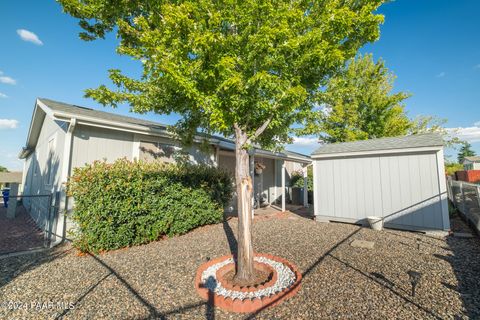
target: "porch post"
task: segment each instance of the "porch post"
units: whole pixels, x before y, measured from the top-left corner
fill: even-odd
[[[253,151],[250,155],[250,171],[252,186],[252,213],[251,211],[252,217],[252,221],[254,217],[254,213],[255,191],[255,184],[254,179],[255,171],[254,164],[255,158],[254,153]],[[259,206],[259,203],[258,204]]]
[[[303,195],[303,203],[304,207],[308,208],[308,166],[305,166],[303,169],[304,186]]]
[[[285,173],[286,169],[285,165],[285,161],[283,159],[282,164],[281,174],[282,186],[282,212],[285,212],[286,210],[286,194],[285,177]]]

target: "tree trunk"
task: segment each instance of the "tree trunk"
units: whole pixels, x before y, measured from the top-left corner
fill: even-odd
[[[236,168],[235,172],[237,196],[238,220],[238,249],[235,280],[236,282],[249,283],[254,277],[252,235],[251,225],[252,221],[252,190],[253,186],[249,168],[249,155],[247,150],[243,148],[247,140],[247,135],[239,130],[236,130],[236,147],[235,151],[236,159]]]

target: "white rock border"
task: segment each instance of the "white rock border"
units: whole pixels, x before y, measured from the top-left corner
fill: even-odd
[[[204,287],[218,295],[227,298],[244,300],[245,299],[251,299],[271,296],[288,288],[295,282],[296,278],[295,274],[289,267],[282,263],[262,256],[254,257],[254,261],[267,264],[273,268],[277,274],[277,280],[273,285],[263,289],[251,292],[245,292],[227,289],[217,280],[216,275],[217,271],[224,266],[234,263],[233,258],[229,258],[221,262],[215,264],[206,269],[201,276],[201,282]]]

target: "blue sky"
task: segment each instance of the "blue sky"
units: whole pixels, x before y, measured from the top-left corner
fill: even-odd
[[[60,5],[53,1],[0,1],[0,42],[2,46],[0,53],[0,164],[12,170],[21,169],[23,164],[16,156],[25,143],[34,103],[36,97],[44,97],[79,105],[112,111],[99,105],[92,100],[83,98],[83,89],[110,83],[106,73],[109,68],[119,68],[132,75],[139,74],[139,64],[127,57],[118,56],[115,52],[116,40],[113,34],[105,40],[86,42],[79,39],[77,21],[62,12]],[[480,154],[480,20],[477,15],[480,10],[480,0],[398,0],[384,5],[379,11],[385,15],[385,23],[381,28],[381,40],[363,47],[362,52],[372,52],[376,59],[383,58],[388,68],[397,75],[395,90],[414,94],[406,102],[408,114],[412,117],[419,115],[432,115],[448,119],[447,128],[458,128],[460,137],[471,142],[476,152]],[[315,147],[314,140],[304,137],[287,149],[309,154]],[[148,114],[135,116],[165,123],[174,123],[178,117]],[[124,106],[113,111],[122,114],[128,114],[128,107]],[[447,154],[455,154],[450,149]]]

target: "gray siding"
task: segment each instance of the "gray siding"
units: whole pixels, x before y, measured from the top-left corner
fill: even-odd
[[[61,190],[61,177],[65,140],[65,134],[68,123],[53,120],[48,117],[45,117],[35,150],[26,160],[25,169],[25,185],[23,191],[23,195],[41,195],[53,193]],[[27,210],[38,225],[43,228],[46,222],[49,208],[48,199],[47,197],[34,198],[24,197],[23,202]],[[53,148],[49,151],[49,145]]]
[[[406,229],[443,229],[444,225],[440,195],[439,175],[436,152],[428,153],[402,154],[321,159],[317,160],[314,173],[315,185],[314,195],[318,200],[315,210],[316,215],[334,220],[365,223],[368,216],[374,216],[383,217],[386,225]]]
[[[155,161],[155,157],[144,153],[142,146],[157,144],[174,146],[175,151],[174,158],[178,159],[182,158],[193,164],[198,164],[217,165],[215,159],[215,150],[212,145],[203,149],[201,145],[193,143],[193,145],[186,147],[182,146],[180,142],[169,138],[141,135],[137,134],[133,139],[137,142],[134,148],[139,150],[134,151],[136,159],[143,159],[149,161]],[[157,157],[158,161],[165,161],[162,157]],[[170,162],[174,161],[166,161]]]
[[[73,136],[72,151],[72,168],[85,166],[85,164],[89,164],[96,160],[101,160],[105,159],[108,162],[112,162],[120,158],[126,158],[132,161],[133,141],[133,133],[95,127],[78,125],[75,129]]]

